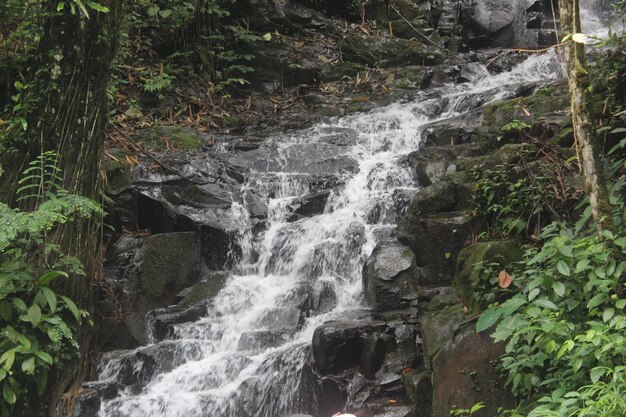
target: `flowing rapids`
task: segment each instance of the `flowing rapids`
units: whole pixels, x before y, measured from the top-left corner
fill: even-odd
[[[401,196],[413,196],[417,190],[413,173],[405,162],[406,155],[418,149],[429,124],[463,115],[489,102],[511,97],[519,87],[549,82],[560,76],[560,67],[553,54],[531,56],[511,71],[470,83],[447,86],[419,93],[415,98],[390,105],[369,113],[342,117],[284,137],[273,137],[266,140],[268,162],[265,168],[252,168],[243,191],[254,190],[268,205],[268,218],[263,232],[254,233],[247,205],[233,204],[233,215],[241,226],[240,235],[241,256],[225,286],[212,302],[206,318],[177,326],[169,339],[154,343],[174,346],[174,369],[159,373],[142,384],[102,403],[100,417],[282,417],[293,412],[312,412],[313,405],[322,400],[310,364],[310,343],[314,329],[322,323],[365,308],[362,296],[361,272],[364,263],[378,241],[388,235],[407,205]],[[292,218],[291,202],[315,191],[315,182],[328,173],[335,182],[322,214]],[[341,152],[327,155],[328,172],[309,172],[306,163],[307,152],[325,153],[330,143]],[[297,308],[304,287],[317,294],[313,315],[298,323]],[[111,360],[100,370],[99,381],[119,377],[119,361]],[[349,161],[348,169],[336,169],[336,161]],[[271,348],[264,348],[257,341],[272,339]],[[294,158],[306,161],[298,166],[291,162]]]

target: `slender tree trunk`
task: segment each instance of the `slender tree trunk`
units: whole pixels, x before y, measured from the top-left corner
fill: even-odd
[[[613,230],[613,224],[601,147],[597,140],[596,132],[588,109],[590,100],[589,81],[584,45],[571,41],[564,47],[564,57],[566,62],[569,88],[571,101],[571,115],[577,150],[584,178],[585,189],[589,196],[593,218],[599,231],[606,230]],[[564,36],[582,32],[580,16],[579,0],[559,0],[561,27]]]

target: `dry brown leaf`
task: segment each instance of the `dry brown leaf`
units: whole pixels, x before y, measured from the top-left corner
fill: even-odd
[[[507,270],[501,270],[498,276],[498,282],[500,287],[503,288],[508,288],[512,282],[512,277],[505,271]]]

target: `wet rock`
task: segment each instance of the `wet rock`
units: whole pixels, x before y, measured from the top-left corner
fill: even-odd
[[[97,391],[92,389],[82,389],[81,391],[75,398],[76,404],[75,402],[74,410],[72,416],[75,417],[97,417],[100,407],[100,397]]]
[[[387,342],[388,336],[376,332],[375,333],[369,334],[364,343],[364,346],[359,366],[359,372],[368,378],[374,378],[384,362],[387,351]]]
[[[350,61],[364,64],[370,66],[376,66],[385,67],[405,65],[434,65],[442,61],[442,57],[441,52],[433,47],[426,46],[413,40],[375,36],[367,36],[355,35],[346,39],[342,45],[342,51],[344,59]]]
[[[158,298],[165,296],[169,293],[176,293],[193,281],[197,279],[202,267],[199,246],[198,234],[192,232],[160,234],[147,237],[138,255],[136,270],[139,286],[138,290],[141,294],[149,297]]]
[[[142,389],[145,384],[153,379],[155,375],[168,372],[190,360],[198,360],[202,353],[200,345],[195,343],[174,341],[167,341],[130,351],[118,351],[102,354],[99,367],[101,380],[106,382],[111,381],[115,382],[116,387],[127,388],[134,392]],[[112,390],[111,386],[106,388]]]
[[[193,286],[185,289],[178,294],[177,293],[178,302],[177,307],[180,309],[190,307],[203,301],[212,299],[223,287],[230,273],[223,271],[207,273],[204,279]]]
[[[267,310],[262,314],[257,322],[257,326],[262,329],[279,330],[296,330],[302,323],[302,316],[301,311],[295,308],[287,307],[276,307]]]
[[[321,82],[327,82],[340,81],[347,77],[351,79],[356,78],[357,74],[361,74],[366,72],[368,68],[362,64],[351,62],[342,61],[335,63],[324,65],[319,76]]]
[[[435,146],[442,147],[446,146],[452,148],[452,145],[458,146],[458,145],[474,143],[478,139],[475,130],[481,125],[482,119],[482,114],[478,111],[470,111],[471,112],[439,122],[428,124],[422,135],[425,146]]]
[[[445,146],[441,147],[435,147],[429,146],[407,155],[406,164],[410,167],[415,170],[415,178],[419,186],[426,187],[439,180],[448,174],[456,171],[456,165],[454,161],[464,152],[456,147]]]
[[[472,233],[474,220],[470,212],[454,212],[416,216],[411,216],[410,211],[400,222],[396,231],[399,241],[410,247],[415,255],[416,265],[423,269],[423,273],[420,278],[420,284],[436,284],[440,285],[452,282],[457,255],[465,241]]]
[[[276,30],[280,30],[284,32],[297,32],[304,29],[317,28],[323,26],[326,19],[318,13],[296,2],[285,0],[279,2],[263,0],[245,0],[232,11],[236,17],[244,17],[251,27],[259,32],[272,32]]]
[[[288,221],[295,221],[305,217],[309,217],[323,213],[327,201],[331,193],[329,189],[313,193],[294,199],[290,205],[292,209],[292,214],[288,219]]]
[[[239,351],[254,350],[267,349],[267,348],[280,346],[289,340],[290,332],[279,330],[259,330],[255,331],[245,332],[241,334],[238,344],[237,349]]]
[[[101,400],[106,400],[114,398],[118,395],[119,391],[119,387],[115,382],[103,381],[90,381],[82,384],[81,388],[85,390],[95,390],[98,394]]]
[[[431,70],[427,67],[413,65],[409,66],[404,66],[396,70],[386,78],[386,83],[397,89],[411,90],[415,90],[423,88],[432,75]]]
[[[384,241],[377,245],[364,267],[363,274],[363,284],[367,301],[374,309],[381,311],[398,309],[407,307],[417,296],[416,292],[418,276],[418,271],[415,264],[415,257],[409,248],[396,241]]]
[[[428,371],[423,371],[419,372],[415,371],[411,371],[404,374],[402,378],[407,395],[413,405],[417,415],[430,415],[431,407],[432,392],[431,373]]]
[[[319,78],[321,70],[321,61],[300,54],[303,52],[288,43],[275,40],[268,42],[249,44],[248,48],[255,51],[254,57],[248,65],[254,68],[254,71],[246,74],[246,80],[250,82],[249,87],[269,93],[304,84],[315,84]]]
[[[442,349],[433,361],[433,417],[448,417],[453,408],[469,408],[479,401],[485,402],[486,406],[481,415],[496,415],[498,408],[509,409],[515,405],[512,396],[499,379],[495,366],[500,356],[504,351],[504,343],[494,344],[487,332],[477,333],[473,332],[473,322],[459,335],[453,343]]]
[[[464,317],[462,306],[456,305],[437,311],[426,312],[421,318],[421,328],[425,358],[427,367],[431,368],[432,362],[440,350],[452,344],[454,334]]]
[[[157,365],[155,358],[139,351],[114,351],[102,355],[100,359],[99,372],[101,380],[112,380],[119,386],[130,390],[136,392],[140,391],[145,384],[154,376]]]
[[[311,299],[312,303],[312,309],[314,314],[321,314],[329,312],[337,306],[337,295],[333,283],[327,281],[319,280],[314,283]]]
[[[207,315],[208,311],[209,302],[205,301],[188,307],[183,305],[160,309],[150,311],[146,316],[147,326],[151,335],[154,340],[162,340],[170,336],[174,335],[173,328],[175,325],[196,320]]]
[[[470,63],[462,65],[460,72],[457,78],[457,82],[475,82],[480,80],[492,76],[487,69],[483,64],[472,62],[474,63]]]
[[[446,181],[439,181],[419,191],[413,199],[409,207],[405,218],[402,222],[412,222],[425,215],[445,212],[454,210],[456,203],[456,185]]]
[[[278,149],[274,146],[262,145],[257,149],[238,153],[229,158],[231,163],[248,167],[252,170],[259,172],[275,172],[290,173],[335,175],[347,172],[355,172],[359,169],[357,162],[347,154],[343,147],[327,143],[317,143],[300,144]]]
[[[336,321],[326,323],[316,328],[313,335],[312,346],[313,357],[316,369],[323,374],[338,373],[350,368],[355,367],[359,365],[364,348],[367,335],[377,330],[383,330],[385,326],[384,322],[376,321]]]

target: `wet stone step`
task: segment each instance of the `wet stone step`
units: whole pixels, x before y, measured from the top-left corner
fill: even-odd
[[[244,332],[240,337],[237,348],[238,351],[261,350],[282,345],[290,339],[292,332],[283,330],[261,330],[257,331]]]

